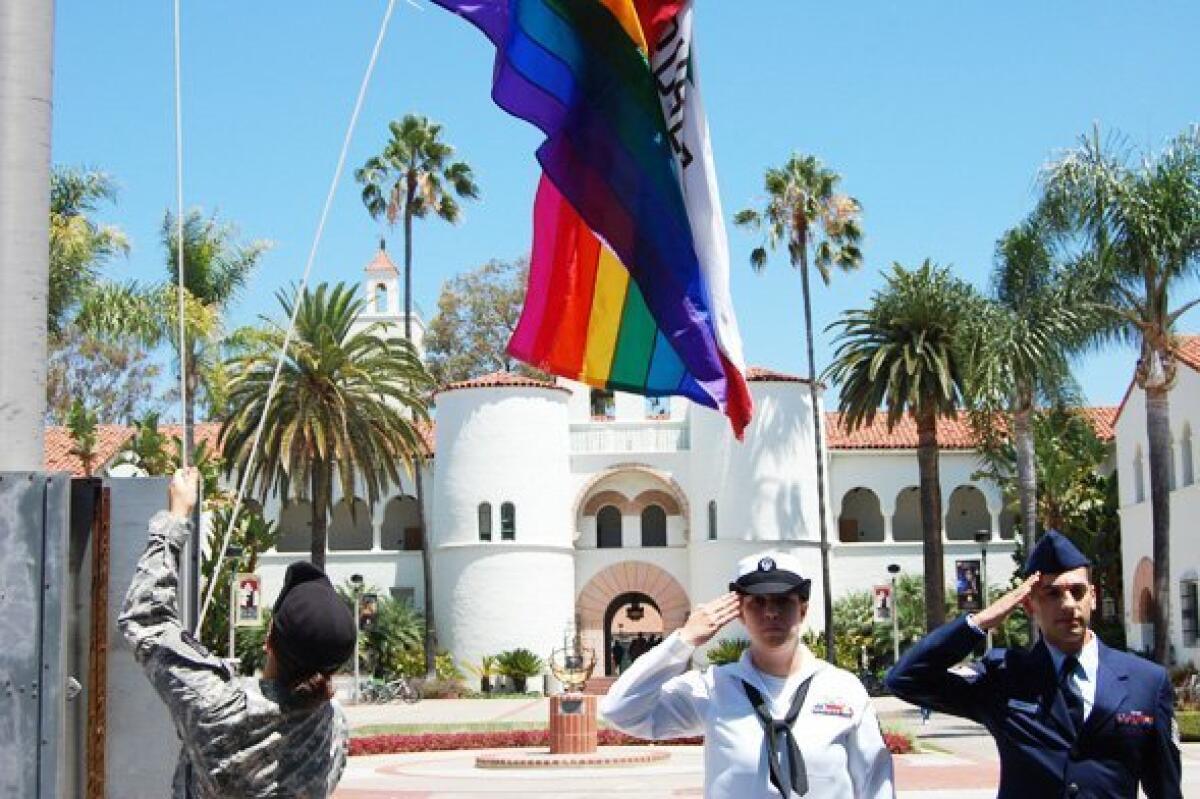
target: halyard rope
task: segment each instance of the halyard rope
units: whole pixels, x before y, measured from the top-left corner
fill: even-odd
[[[265,423],[278,383],[285,357],[292,338],[302,296],[307,284],[346,160],[349,147],[396,1],[389,0],[368,65],[362,80],[355,105],[343,141],[339,157],[309,253],[303,276],[295,291],[291,316],[275,367],[262,414],[259,419],[246,466],[242,473],[232,512],[217,552],[217,558],[205,597],[199,613],[194,634],[199,636],[208,609],[212,599],[223,562],[226,549],[243,503],[247,483],[253,469]]]

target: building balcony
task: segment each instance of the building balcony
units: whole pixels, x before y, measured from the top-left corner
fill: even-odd
[[[632,422],[604,421],[572,424],[570,428],[570,454],[651,453],[665,453],[687,451],[690,447],[688,423],[684,421],[668,421],[647,420]]]

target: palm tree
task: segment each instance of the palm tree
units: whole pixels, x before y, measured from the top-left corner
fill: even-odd
[[[814,157],[793,155],[782,168],[769,168],[765,175],[766,205],[762,210],[746,209],[735,214],[735,224],[765,231],[765,243],[750,251],[751,266],[759,272],[765,268],[768,249],[786,246],[791,264],[799,269],[801,276],[811,409],[813,419],[821,548],[824,625],[827,644],[833,640],[833,609],[829,559],[822,423],[818,402],[809,280],[810,258],[826,286],[830,281],[832,267],[848,272],[861,266],[862,255],[858,245],[861,235],[859,220],[861,208],[855,199],[836,192],[840,177]],[[826,645],[827,660],[835,662],[835,646]]]
[[[113,202],[116,198],[116,185],[110,176],[102,172],[57,166],[51,172],[50,201],[50,276],[48,299],[47,328],[56,337],[66,324],[68,314],[80,301],[86,293],[97,286],[99,268],[113,255],[127,253],[129,248],[128,241],[123,232],[112,226],[98,224],[89,217],[104,202]]]
[[[461,217],[460,207],[455,198],[474,199],[480,194],[471,168],[466,162],[452,161],[455,150],[453,146],[440,140],[442,126],[421,115],[407,114],[402,120],[389,122],[390,138],[380,153],[370,158],[355,173],[356,180],[363,185],[362,200],[373,219],[385,218],[390,227],[402,218],[404,241],[404,339],[411,342],[412,299],[412,223],[414,218],[423,219],[432,211],[440,218],[455,225]],[[425,653],[428,677],[435,677],[436,631],[433,619],[431,550],[427,535],[422,540],[423,585],[425,594],[426,638]],[[425,530],[422,467],[413,471],[419,525]]]
[[[914,271],[895,263],[884,288],[874,294],[870,308],[847,310],[830,328],[840,328],[834,360],[824,375],[841,386],[839,405],[848,431],[872,422],[881,408],[886,411],[889,432],[905,415],[912,415],[918,431],[918,462],[924,551],[925,607],[927,631],[933,630],[945,621],[942,509],[936,427],[938,416],[954,417],[964,398],[963,320],[978,312],[979,299],[971,287],[951,275],[950,271],[927,260]]]
[[[162,226],[162,241],[166,254],[167,280],[147,287],[135,283],[99,286],[84,298],[78,319],[79,325],[89,332],[131,337],[152,348],[168,341],[184,361],[179,365],[184,376],[187,394],[184,410],[184,445],[189,453],[194,449],[193,425],[198,394],[203,391],[210,416],[220,409],[225,378],[222,371],[224,334],[223,317],[248,281],[263,254],[271,245],[267,241],[237,242],[237,228],[203,216],[198,210],[187,213],[182,226],[185,298],[185,346],[179,346],[177,278],[178,234],[174,216],[167,211]]]
[[[355,173],[356,180],[363,185],[362,200],[373,219],[385,218],[390,227],[403,219],[404,251],[404,336],[411,341],[411,302],[412,224],[414,218],[423,219],[433,210],[439,218],[456,225],[462,214],[454,195],[468,200],[478,198],[478,189],[470,166],[464,162],[451,162],[455,148],[439,139],[443,127],[423,116],[408,114],[402,120],[389,122],[391,137],[379,154],[370,158]]]
[[[306,289],[300,297],[293,338],[282,365],[275,395],[268,401],[269,389],[287,328],[271,321],[255,336],[246,353],[230,363],[229,414],[220,432],[227,473],[235,472],[263,502],[273,491],[285,501],[292,495],[312,503],[311,560],[324,569],[328,518],[332,514],[335,476],[344,500],[352,502],[356,487],[365,488],[367,504],[373,507],[389,485],[400,485],[400,469],[414,470],[425,448],[418,425],[428,419],[424,398],[432,381],[410,342],[390,337],[381,322],[356,331],[354,322],[366,303],[348,286],[322,284],[314,290]],[[294,297],[282,291],[276,294],[286,318],[292,317]],[[259,453],[251,467],[254,439],[260,418],[266,418]]]
[[[1098,129],[1044,170],[1042,212],[1069,241],[1080,245],[1082,266],[1100,279],[1096,305],[1110,323],[1100,338],[1136,342],[1141,350],[1132,380],[1145,394],[1149,452],[1154,580],[1154,658],[1164,665],[1169,659],[1170,581],[1170,528],[1169,485],[1170,461],[1169,396],[1176,378],[1177,354],[1176,326],[1181,316],[1200,302],[1199,297],[1172,304],[1172,295],[1200,273],[1200,127],[1194,127],[1170,141],[1161,153],[1135,158],[1136,153],[1116,137],[1102,143]]]
[[[996,245],[996,265],[992,274],[993,296],[971,320],[968,389],[968,402],[974,411],[975,427],[985,441],[997,433],[996,415],[1010,415],[1015,456],[1022,537],[1025,552],[1031,551],[1037,531],[1037,478],[1032,420],[1039,403],[1059,404],[1078,395],[1070,370],[1070,356],[1082,348],[1092,330],[1092,316],[1085,301],[1086,287],[1075,273],[1056,260],[1043,223],[1035,216],[1005,233]]]

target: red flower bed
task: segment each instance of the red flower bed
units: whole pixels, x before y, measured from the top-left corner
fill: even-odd
[[[895,754],[905,754],[912,753],[914,749],[911,737],[902,733],[887,731],[883,731],[883,737],[886,745],[890,753]]]
[[[350,756],[453,750],[504,748],[549,747],[549,729],[484,732],[463,732],[408,734],[385,734],[352,738],[350,742]],[[644,745],[652,742],[632,737],[613,729],[599,729],[598,734],[599,745]],[[688,744],[695,745],[704,743],[702,736],[661,742],[678,745]]]
[[[385,734],[351,738],[350,745],[350,756],[436,751],[505,748],[549,747],[549,730],[543,729],[484,732],[463,732],[408,734]],[[599,729],[598,743],[605,746],[624,745],[644,745],[652,742],[630,736],[613,729]],[[889,750],[895,755],[913,752],[912,739],[900,733],[885,732],[884,738]],[[699,745],[703,743],[702,736],[658,742],[675,745]]]

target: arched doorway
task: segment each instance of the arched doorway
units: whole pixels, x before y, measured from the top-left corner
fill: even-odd
[[[597,654],[596,674],[608,674],[611,661],[612,629],[621,634],[627,632],[636,638],[637,626],[649,617],[651,623],[655,623],[654,632],[664,636],[683,625],[690,610],[690,602],[682,585],[673,575],[657,565],[642,561],[630,560],[616,563],[600,570],[586,582],[577,596],[576,607],[580,628],[587,643]],[[628,620],[619,617],[636,598],[644,613],[642,619]],[[625,628],[618,628],[616,624],[624,624]],[[603,670],[598,666],[605,663]]]
[[[604,675],[615,676],[619,673],[619,667],[627,666],[648,649],[662,640],[664,634],[662,614],[652,597],[639,592],[627,592],[616,597],[610,604],[604,619]]]

